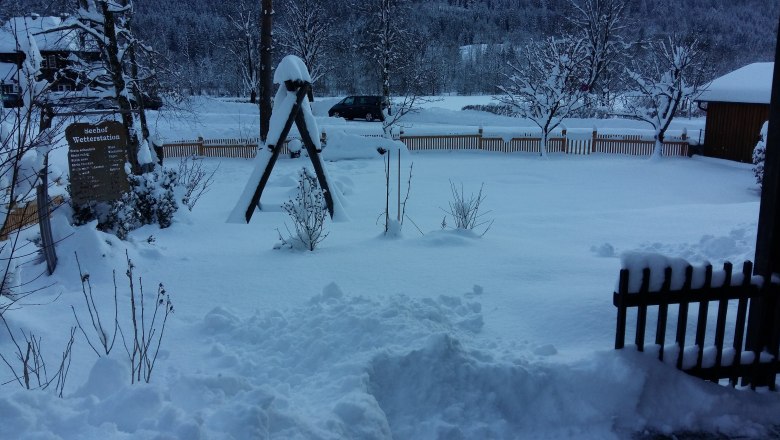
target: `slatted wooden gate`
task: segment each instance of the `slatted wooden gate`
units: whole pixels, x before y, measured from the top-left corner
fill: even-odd
[[[637,350],[644,351],[649,348],[645,344],[648,314],[648,308],[657,308],[654,346],[661,360],[673,364],[679,369],[703,379],[717,382],[721,379],[728,379],[732,385],[736,385],[740,378],[754,386],[756,382],[752,378],[774,389],[775,376],[778,372],[778,348],[780,341],[778,298],[780,284],[752,277],[753,264],[745,261],[741,273],[734,274],[732,263],[725,263],[722,272],[714,273],[711,265],[705,267],[703,276],[694,277],[694,269],[689,265],[684,272],[684,283],[676,290],[672,290],[673,269],[669,266],[664,270],[662,287],[651,292],[650,284],[654,276],[649,268],[643,269],[639,291],[633,291],[629,288],[630,270],[621,269],[618,290],[613,295],[613,303],[617,308],[617,321],[615,349],[623,349],[625,344],[628,310],[636,308],[636,326],[634,334],[634,342]],[[761,345],[765,350],[746,350],[744,342],[748,309],[750,301],[762,301],[760,309],[763,311]],[[670,305],[678,305],[674,347],[666,345],[666,336]],[[694,346],[685,346],[690,305],[698,305],[698,312],[696,316]],[[710,303],[717,304],[717,318],[713,332],[707,325]],[[733,330],[733,340],[726,342],[729,309],[733,310],[736,305]],[[663,359],[669,353],[674,355],[674,359]]]

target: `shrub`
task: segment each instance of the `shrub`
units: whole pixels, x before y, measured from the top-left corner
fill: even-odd
[[[319,186],[316,177],[304,168],[299,172],[298,191],[294,200],[289,200],[282,205],[282,209],[289,215],[293,222],[295,232],[291,233],[288,228],[289,238],[280,237],[282,244],[295,249],[307,249],[312,252],[328,235],[324,230],[324,224],[327,213],[327,208],[323,192]]]
[[[178,205],[174,192],[177,182],[177,171],[158,167],[152,171],[139,175],[128,175],[130,190],[122,195],[119,199],[107,204],[100,204],[88,206],[74,206],[74,223],[83,224],[94,218],[98,219],[98,227],[102,230],[114,233],[120,239],[126,239],[129,232],[144,225],[157,223],[161,228],[166,228],[172,225],[173,216],[178,209]]]
[[[486,227],[480,235],[484,235],[492,226],[493,220],[488,220],[483,217],[490,212],[480,212],[481,206],[486,197],[483,193],[484,183],[480,188],[479,192],[466,197],[462,184],[458,187],[450,180],[452,199],[449,203],[449,209],[444,212],[452,217],[456,229],[469,230],[473,230],[477,228]],[[442,227],[446,227],[446,216],[442,223]]]
[[[760,138],[753,152],[753,160],[754,166],[753,170],[758,186],[762,187],[764,171],[764,167],[766,147],[766,143],[768,128],[768,124],[766,121],[761,129]]]
[[[179,164],[177,176],[177,186],[182,190],[181,202],[191,211],[202,195],[208,191],[213,181],[213,177],[218,167],[209,173],[208,171],[203,168],[202,161],[195,161],[191,156],[182,158]]]

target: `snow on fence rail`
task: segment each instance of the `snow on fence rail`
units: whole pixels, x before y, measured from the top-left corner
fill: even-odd
[[[657,352],[658,358],[691,375],[715,382],[727,378],[734,387],[740,378],[749,380],[753,388],[758,384],[775,388],[775,377],[779,370],[778,357],[780,322],[778,307],[778,296],[780,285],[775,282],[765,282],[759,277],[752,277],[753,264],[749,261],[744,263],[742,273],[733,273],[732,263],[725,263],[723,270],[714,272],[711,265],[695,269],[691,266],[668,266],[660,273],[649,268],[626,268],[621,270],[617,292],[613,292],[613,303],[617,310],[615,349],[623,349],[625,344],[628,309],[637,309],[634,343],[637,350]],[[761,301],[762,316],[758,320],[756,340],[766,351],[748,349],[744,343],[747,326],[747,313],[753,301]],[[670,305],[678,305],[676,321],[675,342],[671,345],[666,343],[667,321]],[[645,339],[649,307],[655,307],[656,324],[650,327],[655,333],[654,345],[646,348]],[[688,328],[689,308],[690,304],[697,304],[693,345],[686,345],[686,333]],[[707,328],[711,301],[717,308],[714,330]],[[736,305],[734,330],[726,329],[730,305],[733,314]],[[733,341],[726,342],[726,334],[733,335]]]
[[[540,153],[541,136],[537,133],[514,133],[510,135],[501,135],[497,133],[486,133],[480,128],[476,134],[417,134],[401,132],[399,138],[410,151],[479,150],[508,153],[523,152]],[[548,139],[548,153],[558,153],[578,155],[587,155],[595,153],[646,156],[651,155],[654,147],[654,141],[637,134],[598,133],[595,129],[589,136],[569,135],[565,129]],[[229,157],[251,158],[255,156],[258,143],[258,138],[238,139],[212,139],[206,140],[200,138],[194,141],[179,141],[163,144],[164,157],[178,157],[194,155],[206,157]],[[687,157],[689,152],[689,141],[685,133],[678,137],[668,136],[669,141],[664,143],[663,155]],[[286,143],[282,150],[282,154],[289,154]],[[326,132],[321,137],[326,141]],[[378,136],[366,134],[362,136]]]

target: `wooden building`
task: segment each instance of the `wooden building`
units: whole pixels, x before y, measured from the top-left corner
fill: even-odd
[[[23,49],[28,43],[24,40],[30,35],[41,56],[37,80],[44,80],[51,83],[50,92],[59,95],[50,97],[56,99],[70,92],[83,90],[91,84],[84,71],[99,67],[100,54],[95,45],[89,43],[84,34],[73,29],[55,30],[63,24],[64,17],[33,16],[11,18],[0,26],[0,91],[4,106],[16,106],[21,103],[15,101],[21,92],[18,75],[18,70],[27,57]]]
[[[774,63],[753,63],[714,80],[698,98],[699,106],[707,112],[704,144],[701,152],[707,156],[748,163],[752,163],[752,152],[759,138],[762,125],[769,118],[769,107]]]

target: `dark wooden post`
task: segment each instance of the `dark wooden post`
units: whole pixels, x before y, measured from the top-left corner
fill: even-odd
[[[273,0],[261,0],[261,22],[260,61],[260,101],[259,105],[260,117],[260,138],[262,143],[265,143],[270,127],[270,118],[272,110],[273,82],[273,38],[272,34],[273,14]]]
[[[47,270],[49,275],[53,274],[57,264],[57,257],[54,246],[49,215],[51,206],[50,199],[48,195],[48,153],[44,158],[44,163],[43,168],[40,173],[40,183],[36,189],[36,200],[43,252],[47,265]],[[41,108],[41,114],[40,131],[50,130],[52,122],[54,116],[54,112],[51,106],[47,105]]]
[[[769,121],[763,181],[757,236],[754,273],[763,276],[768,283],[771,278],[771,274],[780,272],[780,210],[780,152],[780,70],[777,65],[780,60],[780,33],[778,33],[776,47],[774,72],[770,106]],[[762,329],[771,329],[773,317],[771,311],[766,309],[764,300],[751,301],[746,343],[749,350],[761,350],[768,342],[768,337]]]

